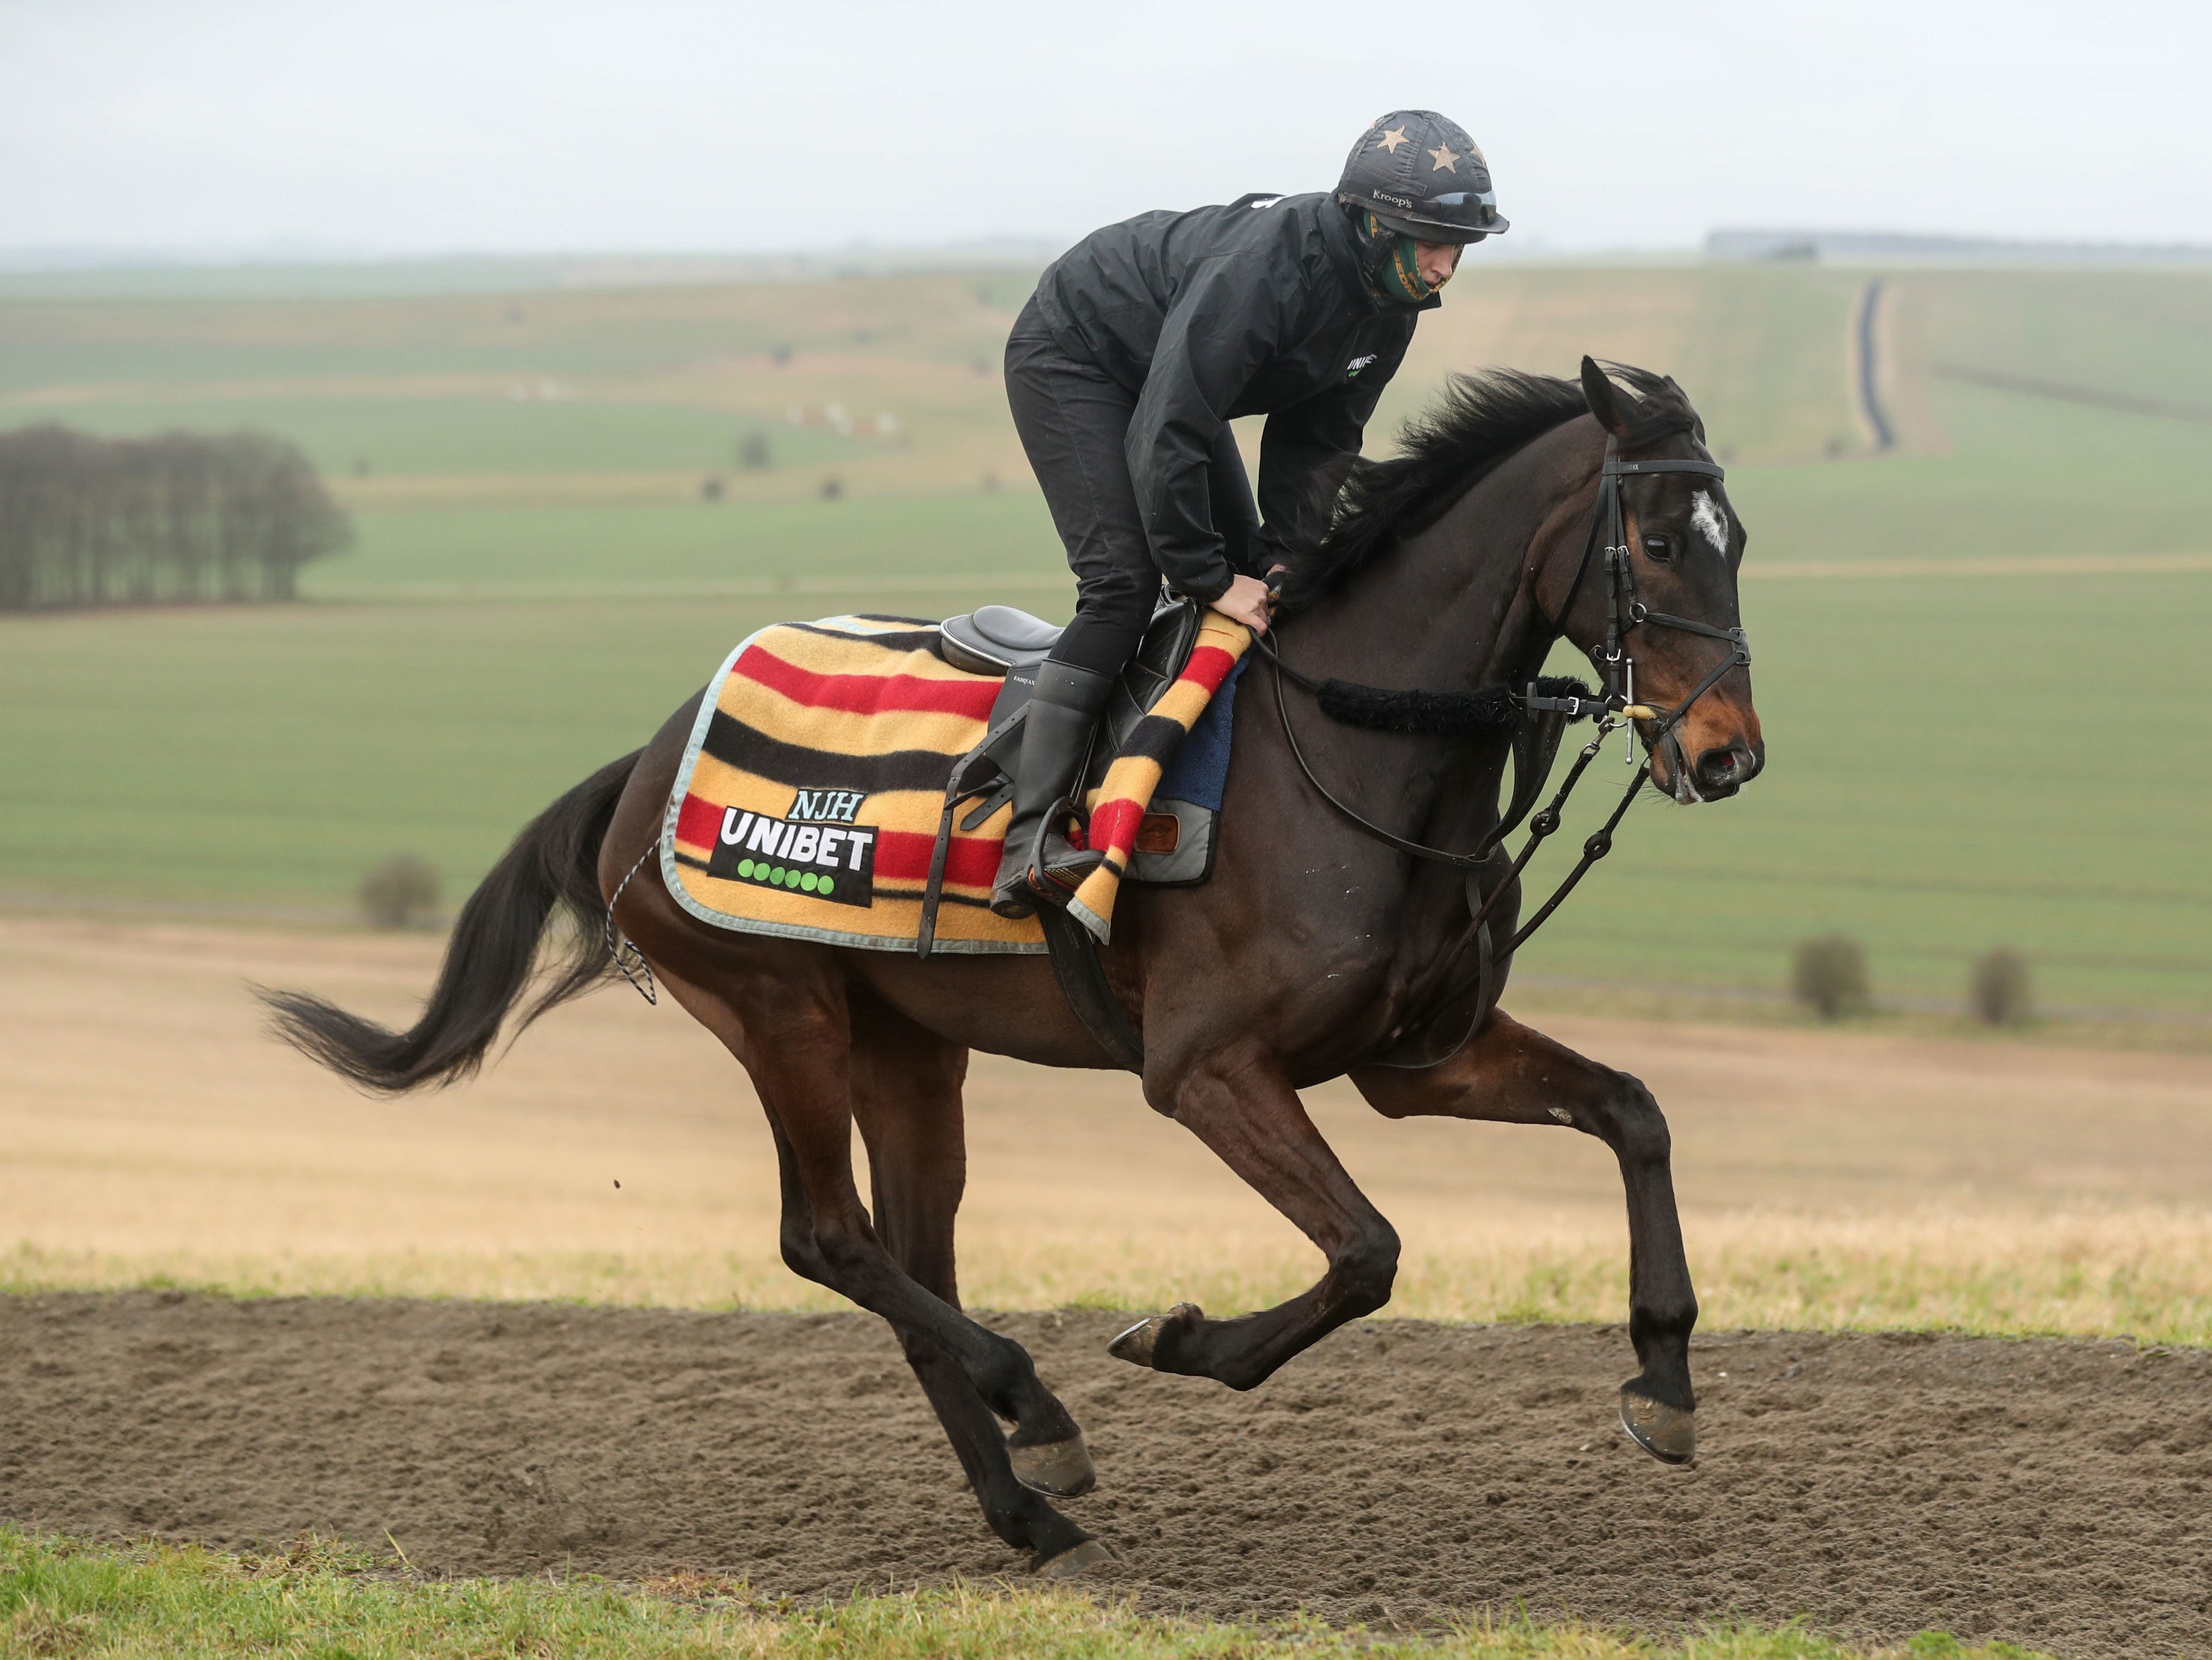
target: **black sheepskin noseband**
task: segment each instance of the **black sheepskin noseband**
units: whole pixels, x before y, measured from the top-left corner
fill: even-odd
[[[1511,732],[1524,718],[1519,693],[1504,686],[1486,687],[1466,692],[1382,688],[1334,679],[1321,682],[1316,694],[1324,714],[1343,724],[1370,730],[1413,735],[1463,736]],[[1593,689],[1574,676],[1539,676],[1536,688],[1544,696],[1595,698]]]

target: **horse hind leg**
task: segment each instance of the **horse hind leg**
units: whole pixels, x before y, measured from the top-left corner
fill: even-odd
[[[876,1227],[894,1259],[919,1285],[952,1308],[959,1308],[953,1233],[966,1178],[963,1092],[967,1052],[870,998],[856,1013],[852,1075],[854,1116],[868,1152]],[[1036,1542],[1039,1573],[1066,1578],[1110,1556],[1105,1548],[1047,1504],[1045,1499],[1078,1497],[1095,1485],[1095,1470],[1081,1433],[1054,1436],[1018,1425],[1010,1439],[977,1390],[949,1356],[921,1333],[902,1331],[903,1352],[939,1418],[992,1530],[1011,1543]]]
[[[1071,1496],[1094,1479],[1079,1429],[1060,1401],[1042,1385],[1023,1347],[969,1321],[960,1312],[952,1272],[952,1220],[965,1179],[960,1095],[966,1055],[844,981],[826,949],[704,932],[677,907],[654,869],[635,885],[623,921],[676,1000],[747,1067],[769,1119],[779,1156],[782,1197],[780,1244],[787,1267],[887,1318],[901,1338],[1002,1536],[1051,1562],[1089,1537],[1045,1505],[1002,1499],[997,1466],[1011,1467],[1038,1490]],[[888,1251],[854,1187],[850,1142],[857,1109],[871,1142],[878,1205],[894,1249]],[[639,810],[614,858],[649,840],[653,827]],[[610,894],[627,868],[608,863],[601,884]],[[997,1417],[1016,1425],[1010,1445],[996,1427]],[[856,1031],[852,999],[862,1000],[863,1017]],[[981,1434],[958,1427],[980,1415]]]
[[[886,1247],[856,1190],[850,1157],[854,1113],[854,1032],[845,991],[824,952],[782,947],[727,988],[726,1003],[744,1029],[740,1052],[775,1130],[784,1175],[783,1254],[788,1266],[886,1319],[908,1352],[926,1357],[917,1371],[951,1434],[964,1466],[972,1446],[985,1484],[987,1519],[1009,1544],[1034,1550],[1042,1568],[1089,1542],[1089,1536],[1038,1498],[1000,1502],[989,1445],[1000,1439],[993,1415],[1013,1422],[1026,1440],[1064,1442],[1080,1433],[1065,1408],[1038,1380],[1030,1357],[1018,1343],[984,1329],[907,1273]]]
[[[855,1116],[869,1153],[875,1225],[892,1256],[912,1278],[951,1307],[959,1308],[954,1250],[955,1216],[964,1190],[965,1157],[963,1099],[967,1051],[914,1023],[888,1006],[872,1000],[856,1022],[852,1090]],[[1036,1427],[1019,1427],[1006,1442],[1012,1469],[1024,1485],[1052,1497],[1078,1497],[1095,1485],[1096,1470],[1079,1429],[1072,1438],[1048,1439]]]

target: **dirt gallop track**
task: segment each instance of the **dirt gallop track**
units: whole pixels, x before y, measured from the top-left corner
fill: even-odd
[[[2085,1657],[2212,1652],[2212,1355],[2121,1345],[1784,1334],[1716,1335],[1698,1342],[1705,1452],[1696,1469],[1669,1471],[1631,1449],[1612,1425],[1612,1388],[1630,1366],[1618,1330],[1364,1324],[1341,1333],[1249,1396],[1133,1370],[1103,1355],[1110,1315],[1006,1317],[1089,1431],[1103,1482],[1072,1511],[1122,1557],[1098,1582],[1158,1610],[1429,1625],[1487,1606],[1654,1629],[1737,1614],[1893,1640],[1929,1626]],[[380,1544],[387,1530],[421,1569],[515,1573],[560,1566],[629,1578],[689,1568],[801,1596],[1007,1573],[1019,1566],[987,1535],[884,1327],[866,1316],[690,1315],[543,1306],[216,1299],[140,1293],[0,1300],[0,1518],[75,1534],[161,1534],[238,1547],[319,1530]]]

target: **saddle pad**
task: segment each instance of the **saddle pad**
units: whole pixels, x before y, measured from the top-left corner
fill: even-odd
[[[662,837],[661,869],[670,891],[690,914],[725,928],[853,946],[910,949],[918,937],[921,906],[947,782],[956,762],[982,739],[1001,680],[956,669],[940,657],[935,622],[860,615],[767,627],[739,645],[708,687],[675,785]],[[933,950],[1042,953],[1046,947],[1037,922],[1003,920],[987,908],[1011,812],[1005,807],[971,834],[954,833],[948,856]]]
[[[908,619],[848,615],[768,627],[739,644],[709,684],[676,780],[661,838],[660,868],[667,888],[689,913],[716,926],[850,946],[913,948],[947,781],[956,763],[982,739],[1002,681],[954,669],[941,657],[936,623]],[[1226,621],[1203,628],[1191,664],[1135,730],[1095,795],[1094,836],[1104,836],[1113,883],[1087,901],[1084,918],[1107,917],[1162,768],[1250,639]],[[1004,806],[973,832],[951,835],[933,950],[972,953],[1042,953],[1046,948],[1037,922],[1000,919],[987,908],[1012,809]],[[1220,800],[1217,778],[1207,806]]]

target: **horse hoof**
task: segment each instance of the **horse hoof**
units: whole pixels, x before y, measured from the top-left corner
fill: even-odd
[[[1040,1578],[1054,1581],[1066,1580],[1078,1576],[1094,1566],[1113,1563],[1115,1560],[1110,1552],[1095,1538],[1085,1538],[1069,1548],[1033,1565],[1032,1572]]]
[[[1109,1342],[1107,1352],[1110,1356],[1142,1367],[1150,1367],[1155,1342],[1164,1323],[1160,1317],[1152,1317],[1125,1330]]]
[[[1693,1460],[1696,1446],[1694,1413],[1667,1405],[1624,1388],[1620,1399],[1620,1421],[1626,1432],[1638,1445],[1661,1461],[1672,1465],[1686,1465]]]
[[[1096,1469],[1080,1431],[1073,1437],[1062,1441],[1028,1445],[1008,1444],[1007,1451],[1014,1475],[1024,1486],[1049,1497],[1071,1499],[1090,1492],[1096,1484]]]
[[[1166,1315],[1153,1317],[1127,1329],[1110,1342],[1107,1349],[1110,1356],[1147,1369],[1154,1366],[1154,1352],[1160,1335],[1170,1322],[1193,1325],[1204,1316],[1197,1305],[1185,1302],[1176,1305]]]

